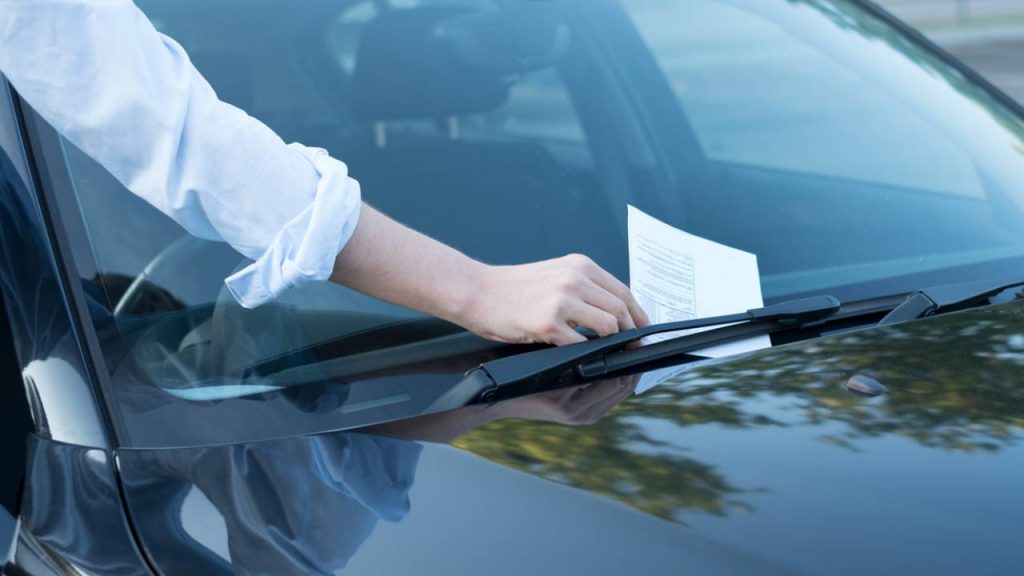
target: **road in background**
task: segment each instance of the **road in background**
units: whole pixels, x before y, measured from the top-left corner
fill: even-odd
[[[1014,40],[991,40],[983,42],[965,43],[945,46],[954,54],[973,68],[981,73],[989,80],[1019,102],[1024,103],[1024,34],[1022,37]]]
[[[996,25],[1004,25],[1014,22],[1024,25],[1024,0],[875,0],[881,5],[901,18],[923,29],[937,29],[954,27]]]
[[[897,16],[919,29],[1020,102],[1024,103],[1024,0],[878,0],[878,3]]]

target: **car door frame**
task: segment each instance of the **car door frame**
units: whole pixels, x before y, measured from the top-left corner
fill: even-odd
[[[120,486],[115,457],[116,436],[99,383],[104,368],[94,346],[96,337],[83,305],[85,298],[81,282],[74,281],[76,268],[67,258],[67,239],[45,192],[46,180],[40,167],[30,125],[39,120],[0,74],[0,222],[0,242],[9,249],[0,254],[0,284],[17,359],[34,430],[28,435],[27,454],[21,475],[23,482],[13,530],[0,543],[4,555],[0,571],[49,575],[66,574],[70,569],[87,573],[156,573],[135,538]]]

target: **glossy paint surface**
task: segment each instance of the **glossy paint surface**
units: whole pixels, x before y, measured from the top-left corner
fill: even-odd
[[[97,401],[80,344],[69,319],[65,288],[61,286],[57,266],[39,202],[29,177],[31,173],[15,118],[15,111],[6,82],[0,79],[0,134],[3,146],[0,150],[0,284],[20,371],[32,409],[37,431],[59,441],[94,446],[106,446],[110,440],[100,418]]]
[[[124,451],[119,456],[131,511],[157,564],[176,568],[187,562],[206,562],[210,573],[258,564],[281,566],[280,573],[353,573],[535,574],[708,573],[1012,573],[1024,560],[1019,544],[1024,504],[1017,491],[1024,480],[1024,451],[1018,446],[1024,421],[1024,303],[1013,303],[911,323],[830,336],[695,368],[644,395],[631,396],[628,383],[544,393],[516,401],[520,405],[465,409],[376,430],[406,439],[346,432],[200,450]],[[852,393],[846,383],[853,377],[878,381],[887,391],[874,399]],[[486,409],[520,417],[478,426]],[[454,429],[452,446],[408,439],[437,438]]]
[[[138,552],[120,503],[118,483],[110,454],[104,451],[59,443],[33,435],[29,447],[27,479],[21,506],[21,527],[12,565],[4,573],[41,575],[60,574],[101,574],[114,576],[148,574],[148,567]]]

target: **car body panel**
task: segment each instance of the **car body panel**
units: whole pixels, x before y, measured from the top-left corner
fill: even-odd
[[[57,259],[44,212],[32,181],[31,164],[16,121],[17,109],[5,81],[0,80],[0,131],[4,136],[4,149],[0,151],[0,239],[4,248],[0,253],[0,266],[5,272],[0,277],[14,344],[38,433],[59,441],[86,446],[105,447],[111,444],[87,360],[70,316],[66,298],[67,288],[60,276],[61,265]]]
[[[134,575],[149,573],[148,567],[137,547],[121,505],[118,480],[110,453],[104,450],[64,444],[34,435],[30,438],[26,484],[22,500],[19,539],[12,563],[7,569],[7,574],[75,574]]]
[[[42,447],[54,440],[101,448],[110,444],[83,355],[71,327],[54,256],[33,181],[33,171],[18,122],[19,112],[6,80],[0,77],[0,270],[0,289],[4,306],[0,344],[4,345],[2,380],[4,451],[3,509],[0,521],[0,544],[5,574],[67,574],[77,562],[74,551],[66,555],[63,546],[77,547],[82,567],[102,559],[90,557],[66,522],[82,521],[82,514],[72,514],[63,519],[55,518],[73,506],[91,505],[66,500],[85,496],[67,475],[58,473],[56,462],[77,460],[81,466],[70,466],[81,474],[92,468],[93,478],[106,477],[107,490],[89,495],[101,499],[90,504],[108,516],[123,519],[113,469],[97,470],[94,465],[107,459],[103,452],[90,452],[87,457],[67,443],[52,452]],[[121,529],[120,542],[130,548],[134,545],[130,533]],[[136,556],[135,574],[145,569]],[[111,555],[126,558],[123,547]]]
[[[120,451],[119,460],[131,509],[157,565],[205,557],[226,570],[226,561],[304,567],[294,572],[329,573],[348,565],[348,573],[560,573],[620,574],[631,568],[648,573],[1010,573],[1024,560],[1019,543],[1024,506],[1017,493],[1024,479],[1024,450],[1019,445],[1024,419],[1024,388],[1019,381],[1024,355],[1024,303],[1016,302],[909,323],[832,335],[697,367],[648,392],[628,399],[595,425],[574,427],[526,420],[503,420],[471,431],[447,446],[344,432],[206,449]],[[845,384],[858,374],[884,384],[887,393],[871,398],[852,393]],[[163,554],[168,534],[188,535]]]

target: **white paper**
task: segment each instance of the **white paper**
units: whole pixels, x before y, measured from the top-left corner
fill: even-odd
[[[763,306],[756,256],[685,232],[660,221],[632,206],[628,206],[628,230],[630,285],[634,295],[654,324],[667,322],[732,314]],[[692,354],[715,358],[770,347],[770,338],[765,335],[697,351]],[[687,364],[649,372],[642,377],[636,388],[639,394],[687,369]],[[644,338],[643,343],[648,344],[699,330],[668,333]]]

